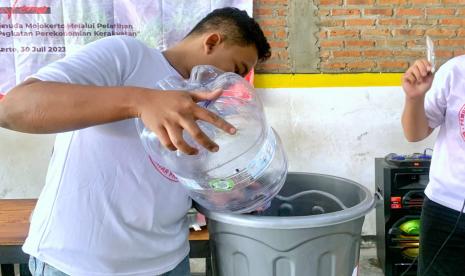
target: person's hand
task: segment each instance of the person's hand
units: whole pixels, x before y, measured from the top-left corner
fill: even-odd
[[[419,98],[423,97],[426,93],[431,87],[434,77],[431,64],[425,59],[421,59],[416,61],[406,72],[403,76],[402,81],[402,87],[406,94],[406,96],[412,99]]]
[[[195,121],[200,120],[205,121],[230,134],[234,134],[236,130],[232,125],[228,123],[217,115],[204,108],[201,107],[195,103],[202,101],[213,100],[221,96],[222,90],[218,90],[213,92],[193,92],[189,93],[185,91],[165,91],[161,92],[149,91],[145,93],[138,105],[137,111],[138,115],[147,127],[155,133],[163,146],[173,151],[178,150],[190,155],[198,154],[198,150],[187,143],[183,137],[183,130],[186,130],[197,143],[210,151],[215,152],[219,150],[218,145],[211,140],[199,127]]]

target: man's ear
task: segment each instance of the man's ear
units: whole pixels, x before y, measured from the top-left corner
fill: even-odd
[[[222,38],[220,34],[218,33],[209,33],[205,38],[203,44],[204,51],[207,55],[212,53],[222,42]]]

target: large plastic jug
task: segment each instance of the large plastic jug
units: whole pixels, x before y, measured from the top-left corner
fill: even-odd
[[[262,105],[253,88],[246,80],[234,73],[224,72],[212,66],[201,65],[193,68],[190,79],[186,80],[179,77],[169,77],[159,82],[158,87],[163,90],[185,90],[193,91],[198,90],[211,91],[222,89],[223,93],[217,100],[201,102],[198,104],[217,114],[236,127],[237,131],[233,136],[205,122],[198,121],[199,126],[220,148],[218,152],[211,153],[196,143],[188,133],[184,132],[184,138],[191,145],[199,149],[199,154],[190,156],[178,151],[169,151],[162,146],[155,134],[145,127],[140,119],[136,119],[136,125],[145,149],[153,161],[170,170],[187,189],[193,200],[204,207],[213,211],[243,213],[265,208],[282,187],[286,177],[288,165],[286,156],[279,138],[272,128],[267,124]]]

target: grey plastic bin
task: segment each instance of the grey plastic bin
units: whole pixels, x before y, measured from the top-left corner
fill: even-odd
[[[332,176],[306,173],[289,173],[286,182],[276,198],[272,200],[270,208],[264,212],[255,214],[236,214],[212,212],[204,209],[199,210],[207,216],[212,252],[213,275],[222,276],[343,276],[357,275],[361,232],[365,214],[375,207],[375,200],[368,189],[353,181]]]

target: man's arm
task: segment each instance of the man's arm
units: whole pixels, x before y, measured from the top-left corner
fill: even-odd
[[[424,105],[425,101],[425,96],[427,92],[431,87],[434,77],[431,66],[427,60],[417,60],[406,72],[403,77],[402,84],[405,94],[405,104],[402,116],[402,125],[406,139],[411,142],[421,141],[427,137],[432,133],[433,129],[429,127]]]
[[[74,130],[91,126],[136,117],[137,115],[136,108],[138,98],[142,96],[144,89],[131,87],[103,87],[42,81],[35,79],[30,79],[12,89],[0,104],[1,115],[0,122],[4,128],[29,133],[54,133]]]
[[[230,133],[235,131],[233,127],[213,113],[198,106],[195,102],[203,100],[212,100],[220,95],[221,91],[213,93],[188,93],[180,91],[160,91],[146,88],[125,86],[125,81],[141,67],[147,66],[148,59],[144,56],[148,48],[138,40],[130,37],[115,36],[98,40],[86,45],[79,51],[44,67],[29,79],[11,90],[0,102],[0,125],[13,130],[34,133],[51,133],[73,130],[135,117],[141,118],[145,125],[154,132],[164,146],[172,150],[178,149],[188,154],[194,154],[198,151],[187,144],[183,138],[182,133],[185,129],[199,144],[212,151],[218,150],[218,146],[205,135],[196,124],[196,120],[203,120]]]
[[[235,131],[233,127],[215,114],[198,106],[195,102],[203,100],[212,100],[220,95],[221,91],[210,93],[201,92],[191,93],[180,91],[160,91],[135,87],[105,87],[42,81],[35,79],[29,79],[11,90],[0,102],[0,126],[13,130],[31,133],[53,133],[73,130],[135,117],[141,118],[146,126],[156,133],[163,145],[172,150],[178,149],[188,154],[194,154],[198,151],[186,143],[182,136],[183,128],[201,145],[212,151],[217,151],[219,147],[201,131],[195,121],[200,120],[206,121],[231,134]]]

